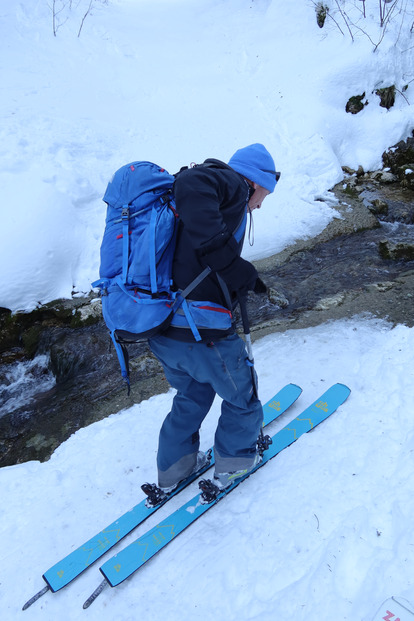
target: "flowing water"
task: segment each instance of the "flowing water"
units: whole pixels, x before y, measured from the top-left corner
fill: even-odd
[[[56,379],[49,369],[49,357],[46,355],[40,355],[31,360],[13,362],[15,363],[0,366],[0,417],[26,407],[30,407],[37,395],[44,393],[48,391],[56,385]]]

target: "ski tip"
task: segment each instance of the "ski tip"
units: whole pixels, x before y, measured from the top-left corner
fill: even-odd
[[[303,391],[302,387],[296,384],[292,383],[286,386],[289,389],[290,393],[295,400],[296,400],[302,395]]]
[[[337,387],[339,389],[343,390],[344,394],[345,396],[345,393],[348,397],[351,392],[351,389],[346,385],[343,383],[338,383],[333,386],[333,387]]]
[[[285,389],[293,390],[299,394],[301,394],[303,391],[302,387],[294,383],[290,383],[285,386]]]
[[[22,608],[23,611],[26,610],[33,604],[41,597],[50,590],[49,584],[48,586],[47,584],[44,588],[26,602]]]

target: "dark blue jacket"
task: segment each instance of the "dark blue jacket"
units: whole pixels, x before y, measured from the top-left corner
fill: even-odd
[[[200,274],[207,265],[213,270],[190,294],[190,299],[215,302],[232,310],[217,277],[217,272],[224,279],[233,298],[238,290],[249,281],[250,289],[258,277],[255,268],[248,262],[240,258],[243,242],[237,243],[233,234],[244,218],[250,187],[244,178],[226,164],[218,160],[208,159],[201,165],[180,171],[176,176],[174,192],[179,220],[179,226],[173,266],[173,278],[176,288],[183,290]],[[166,336],[188,340],[194,340],[190,331],[170,327],[166,332]],[[204,339],[218,336],[214,331],[200,332]]]

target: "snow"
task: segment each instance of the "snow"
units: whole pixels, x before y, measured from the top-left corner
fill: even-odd
[[[408,39],[393,45],[398,34],[392,30],[374,55],[369,40],[361,35],[355,43],[332,27],[327,35],[317,27],[312,6],[266,0],[252,0],[241,5],[240,0],[112,1],[106,6],[98,3],[77,37],[80,21],[88,2],[81,0],[78,8],[60,15],[63,23],[53,37],[51,11],[46,0],[26,0],[15,7],[11,3],[2,8],[2,124],[0,130],[0,183],[2,190],[0,305],[14,311],[27,310],[60,297],[70,297],[72,292],[87,293],[98,274],[99,249],[106,209],[101,199],[111,174],[126,162],[138,159],[153,160],[175,173],[181,166],[213,156],[227,161],[238,147],[261,141],[271,151],[282,176],[276,193],[266,200],[261,216],[256,218],[256,245],[245,249],[245,258],[258,259],[280,250],[295,240],[319,233],[336,214],[333,206],[319,201],[342,176],[341,165],[371,169],[380,168],[382,151],[408,135],[414,123],[412,82],[402,96],[403,81],[410,82],[413,54]],[[401,90],[391,111],[381,108],[373,89],[392,83]],[[345,106],[349,96],[365,92],[369,103],[359,115],[346,114]]]
[[[0,185],[2,189],[0,306],[23,312],[56,298],[87,293],[98,274],[99,249],[106,211],[101,199],[111,174],[124,163],[137,159],[153,160],[171,171],[212,156],[227,161],[238,147],[261,141],[271,151],[283,178],[255,218],[255,246],[245,246],[244,257],[254,260],[278,251],[296,240],[319,233],[337,213],[329,189],[343,178],[341,166],[380,168],[382,151],[409,135],[414,125],[413,44],[397,19],[374,54],[368,38],[359,30],[353,42],[332,23],[321,31],[316,25],[313,4],[267,0],[150,0],[112,0],[106,5],[97,4],[77,35],[87,2],[74,3],[54,37],[50,5],[46,0],[26,0],[1,4],[1,66]],[[105,591],[86,613],[81,604],[100,581],[99,563],[58,594],[49,594],[22,613],[22,604],[43,586],[42,572],[142,499],[141,482],[154,481],[157,433],[173,396],[172,390],[76,432],[46,463],[32,462],[1,469],[2,562],[0,572],[2,618],[51,621],[59,618],[109,621],[207,619],[247,621],[343,619],[369,621],[384,598],[395,595],[414,600],[413,460],[414,330],[363,316],[306,330],[294,330],[266,337],[253,345],[263,402],[288,381],[302,385],[304,395],[271,431],[296,416],[331,384],[340,381],[352,388],[351,398],[313,433],[304,436],[204,516],[130,580],[113,590]],[[196,492],[191,488],[167,505],[127,540],[132,540]],[[389,110],[382,108],[373,90],[391,84],[397,84],[396,104]],[[203,449],[211,445],[220,405],[216,402],[202,429]],[[348,97],[365,92],[369,103],[359,115],[345,113]],[[367,1],[368,19],[361,24],[378,41],[375,19],[377,3]]]
[[[62,591],[47,595],[23,613],[19,606],[42,587],[41,573],[144,497],[139,485],[145,480],[154,481],[157,432],[174,395],[172,391],[131,407],[72,435],[46,463],[31,462],[0,470],[3,516],[2,608],[4,618],[53,621],[65,614],[67,619],[161,619],[269,620],[279,617],[288,620],[350,619],[369,620],[384,597],[394,594],[413,600],[414,483],[412,405],[414,398],[414,331],[402,325],[392,329],[387,322],[361,317],[266,337],[253,346],[263,401],[287,382],[296,382],[304,388],[297,403],[271,429],[272,433],[295,417],[332,384],[339,380],[352,388],[351,396],[331,418],[288,448],[181,535],[130,580],[102,594],[86,613],[81,606],[102,578],[95,566]],[[194,485],[171,501],[124,541],[132,541],[196,493]],[[215,403],[202,428],[202,448],[207,449],[212,442],[220,404]]]

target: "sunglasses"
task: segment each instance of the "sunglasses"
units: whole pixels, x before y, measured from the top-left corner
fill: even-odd
[[[276,184],[279,180],[281,175],[281,173],[276,171],[270,170],[263,170],[263,172],[269,173],[275,175],[276,180]]]

